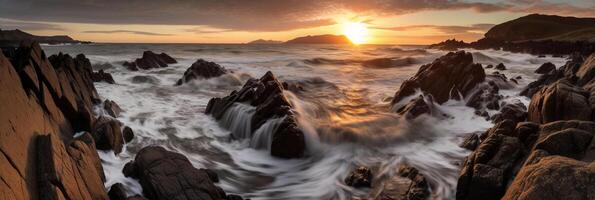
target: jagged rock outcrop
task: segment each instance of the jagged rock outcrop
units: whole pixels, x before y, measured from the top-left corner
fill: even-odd
[[[287,98],[283,95],[283,86],[271,72],[267,72],[264,76],[259,79],[251,79],[247,81],[243,88],[238,91],[233,91],[229,96],[221,98],[214,98],[209,101],[205,113],[210,114],[217,119],[221,119],[224,113],[235,103],[243,103],[256,107],[255,112],[251,120],[251,128],[250,133],[252,133],[269,120],[279,118],[284,119],[273,132],[270,147],[271,155],[284,158],[294,158],[303,156],[306,148],[304,134],[298,127],[297,118],[296,113],[292,111],[292,106]]]
[[[570,58],[568,62],[557,70],[553,70],[547,73],[542,75],[535,81],[531,83],[519,94],[530,98],[542,88],[555,82],[565,77],[568,80],[576,80],[576,76],[575,74],[578,70],[584,61],[583,57],[579,55],[575,55]]]
[[[413,99],[408,103],[407,104],[402,106],[395,111],[407,119],[414,119],[423,114],[433,115],[433,102],[431,96],[428,96],[428,98],[426,98],[422,95],[419,96]]]
[[[538,123],[546,123],[561,120],[570,120],[574,119],[579,120],[591,120],[591,107],[588,100],[590,94],[581,88],[573,85],[568,81],[563,79],[541,89],[538,93],[534,94],[529,106],[528,115],[528,120]]]
[[[124,142],[121,127],[121,122],[104,116],[98,118],[93,126],[92,134],[96,142],[97,149],[104,150],[113,150],[115,154],[119,154],[122,150]]]
[[[178,62],[173,58],[165,53],[157,54],[151,51],[146,51],[142,53],[144,55],[140,58],[139,58],[132,62],[124,62],[123,66],[126,66],[129,70],[136,71],[140,68],[141,69],[145,69],[161,68],[169,66],[167,65],[169,64],[173,64]]]
[[[375,198],[375,200],[393,200],[397,199],[410,200],[419,200],[428,199],[430,196],[430,185],[426,178],[415,168],[405,164],[401,164],[396,171],[397,171],[397,175],[392,177],[385,182]]]
[[[127,164],[124,170],[125,176],[138,179],[143,189],[144,196],[150,199],[157,200],[177,199],[184,200],[192,200],[197,199],[212,200],[226,199],[227,195],[223,190],[215,185],[214,182],[218,182],[217,176],[209,170],[194,168],[188,159],[183,154],[168,151],[162,147],[156,146],[151,146],[141,149],[136,155],[134,160]]]
[[[176,85],[182,85],[182,84],[198,78],[200,77],[206,79],[220,76],[226,74],[228,71],[223,67],[216,63],[203,60],[204,59],[199,59],[195,62],[187,69],[182,78],[177,81]]]
[[[344,180],[346,184],[347,185],[358,188],[361,187],[371,187],[372,181],[373,176],[371,171],[368,167],[361,166],[351,172]]]
[[[119,116],[120,112],[122,112],[122,110],[118,104],[116,102],[109,100],[106,99],[103,103],[104,106],[103,107],[107,114],[115,118]]]
[[[556,66],[550,62],[548,62],[541,65],[541,66],[534,71],[534,73],[541,74],[547,74],[551,72],[556,70]]]
[[[459,94],[465,96],[476,86],[485,80],[486,76],[481,64],[474,64],[472,55],[463,51],[458,52],[451,52],[437,59],[431,63],[421,66],[419,70],[414,76],[402,83],[401,87],[395,94],[392,104],[396,104],[406,97],[414,94],[416,89],[421,89],[421,91],[427,94],[431,94],[436,102],[441,104],[452,98],[459,98]]]
[[[92,138],[84,135],[75,140],[73,136],[75,132],[90,131],[94,118],[92,109],[99,99],[91,78],[91,65],[83,54],[73,58],[65,54],[54,55],[48,59],[37,43],[24,43],[7,58],[0,52],[0,180],[0,194],[7,199],[48,199],[52,198],[91,199],[107,199],[107,193],[103,185],[104,177]]]
[[[99,70],[98,72],[93,72],[92,75],[93,82],[100,82],[102,81],[111,84],[115,84],[115,82],[111,74],[109,73],[104,72],[103,70]]]
[[[500,63],[494,67],[496,68],[494,69],[499,70],[506,70],[507,69],[505,65],[502,63]]]

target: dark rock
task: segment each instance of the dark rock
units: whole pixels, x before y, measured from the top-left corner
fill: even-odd
[[[243,200],[243,198],[241,196],[237,195],[229,194],[228,196],[227,194],[226,200]]]
[[[177,81],[176,85],[180,85],[182,84],[198,78],[200,77],[206,79],[220,76],[226,74],[228,71],[223,67],[213,62],[206,61],[202,59],[199,59],[195,62],[187,69],[182,78]]]
[[[99,70],[98,72],[93,72],[92,74],[92,78],[93,82],[99,82],[103,81],[110,84],[115,84],[115,82],[111,74],[109,73],[104,72],[103,70]]]
[[[127,198],[127,196],[124,187],[121,183],[116,183],[111,186],[109,192],[108,191],[109,199],[112,200],[126,200]]]
[[[573,159],[560,156],[547,156],[531,164],[524,166],[517,175],[507,191],[503,199],[525,199],[529,200],[552,199],[593,199],[595,196],[595,163],[591,164],[574,160]]]
[[[121,128],[121,124],[119,121],[107,118],[108,117],[101,116],[97,120],[93,128],[92,134],[96,142],[97,149],[104,150],[113,150],[116,155],[122,151],[123,145],[123,140]]]
[[[489,69],[494,67],[494,66],[490,64],[488,65],[484,68]]]
[[[589,82],[593,82],[595,79],[595,53],[594,53],[589,56],[589,57],[585,59],[583,63],[580,67],[576,72],[575,74],[578,78],[577,83],[579,86],[583,86],[588,84]]]
[[[293,158],[303,156],[305,149],[304,133],[298,127],[296,117],[291,105],[283,93],[283,86],[274,76],[271,72],[267,72],[264,76],[259,79],[252,79],[248,80],[241,90],[232,92],[229,96],[222,98],[214,98],[209,101],[205,113],[213,115],[216,119],[220,119],[227,110],[235,103],[243,103],[256,107],[255,112],[251,120],[251,134],[270,119],[284,117],[282,122],[278,126],[273,135],[270,147],[271,155],[284,158]]]
[[[424,114],[432,115],[433,101],[432,103],[431,96],[428,98],[428,102],[426,102],[425,97],[421,95],[411,100],[408,104],[404,105],[397,110],[397,114],[398,113],[403,116],[407,119],[412,119],[416,118],[421,115]]]
[[[530,98],[536,93],[546,86],[552,84],[560,79],[565,78],[568,80],[572,80],[576,79],[576,73],[584,61],[583,56],[572,56],[568,62],[557,70],[550,71],[550,72],[539,77],[539,79],[529,84],[529,85],[519,94]]]
[[[499,102],[503,97],[499,94],[499,87],[494,81],[490,81],[486,84],[482,84],[478,87],[477,87],[475,91],[470,94],[466,104],[467,106],[475,108],[477,110],[481,111],[485,109],[497,110],[501,108]]]
[[[521,102],[518,102],[514,103],[507,103],[502,106],[499,113],[493,116],[492,119],[493,122],[496,123],[506,120],[510,120],[514,122],[521,122],[526,120],[527,118],[527,110],[526,106],[522,103]]]
[[[480,142],[479,136],[477,134],[473,133],[465,137],[464,141],[459,145],[461,147],[472,151],[476,149]]]
[[[502,63],[500,63],[494,67],[496,68],[494,69],[499,70],[506,70],[507,69],[505,65]]]
[[[142,196],[138,195],[134,195],[134,196],[129,197],[125,200],[148,200],[148,199]]]
[[[548,62],[543,64],[538,68],[534,71],[534,72],[538,74],[547,74],[551,72],[556,70],[556,66],[550,62]]]
[[[411,182],[405,194],[402,198],[409,200],[420,200],[427,199],[430,195],[429,187],[430,187],[428,182],[425,177],[416,169],[410,166],[406,165],[401,165],[399,168],[397,173],[402,177],[405,177],[411,180]]]
[[[119,115],[122,111],[122,109],[113,101],[109,100],[105,100],[103,104],[104,105],[104,109],[107,113],[109,115],[115,118],[119,116]]]
[[[140,75],[132,77],[132,78],[131,82],[134,83],[138,84],[141,83],[146,83],[150,84],[157,85],[160,83],[159,79],[158,79],[155,77],[148,75]]]
[[[591,120],[591,108],[588,101],[589,94],[581,88],[573,85],[566,80],[560,80],[542,89],[534,95],[529,106],[528,113],[528,120],[538,123],[546,123],[561,120],[570,120],[574,119],[579,120]]]
[[[559,155],[577,159],[581,159],[590,144],[595,133],[595,123],[588,121],[581,121],[572,120],[568,121],[558,121],[542,125],[534,146],[534,149],[539,149],[547,151],[550,155]]]
[[[485,80],[485,73],[480,64],[474,64],[472,55],[463,51],[455,52],[452,52],[439,58],[430,64],[423,65],[414,76],[402,83],[401,87],[396,93],[394,98],[391,104],[396,104],[406,97],[410,96],[415,93],[416,89],[421,89],[424,93],[432,95],[437,103],[442,104],[451,98],[459,98],[459,93],[465,96],[477,85]]]
[[[124,173],[128,176],[134,174],[133,178],[138,179],[143,189],[143,193],[147,198],[156,200],[165,199],[182,199],[186,200],[197,199],[225,199],[227,195],[218,187],[213,182],[206,171],[194,168],[188,159],[184,155],[166,150],[162,147],[154,146],[150,146],[144,148],[139,151],[131,163],[127,164],[128,168],[134,171],[134,173]]]
[[[361,166],[356,169],[349,174],[344,180],[347,185],[358,188],[361,187],[371,187],[372,181],[373,176],[371,171],[368,167]]]
[[[169,66],[167,65],[177,63],[177,61],[168,55],[164,53],[158,54],[156,54],[151,51],[144,51],[143,54],[142,58],[138,58],[133,62],[125,62],[123,65],[127,67],[129,69],[135,71],[139,69],[146,69],[161,68]]]
[[[124,142],[127,143],[128,143],[134,139],[134,133],[132,129],[130,127],[126,126],[125,126],[122,132],[123,134]]]

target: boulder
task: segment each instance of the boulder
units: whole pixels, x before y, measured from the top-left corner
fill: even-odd
[[[399,168],[397,173],[402,177],[405,177],[411,180],[411,182],[408,188],[406,193],[402,197],[403,199],[412,200],[420,200],[427,199],[430,195],[429,184],[425,177],[420,173],[417,169],[407,165],[401,165]]]
[[[499,87],[494,81],[490,81],[485,84],[481,84],[476,90],[469,95],[466,105],[474,108],[477,110],[482,111],[486,109],[495,110],[500,109],[499,101],[503,98],[502,95],[499,95]]]
[[[143,54],[142,58],[138,58],[133,62],[125,62],[123,65],[127,67],[130,70],[135,71],[139,69],[145,69],[161,68],[169,66],[167,65],[177,63],[177,61],[165,53],[157,54],[151,51],[144,51]]]
[[[402,83],[400,88],[396,93],[391,104],[396,104],[405,98],[414,94],[417,89],[421,89],[421,91],[427,94],[432,94],[436,103],[441,104],[452,98],[458,98],[460,94],[464,96],[468,95],[470,91],[480,83],[484,81],[486,76],[484,71],[480,64],[474,64],[472,55],[463,51],[452,52],[435,60],[432,63],[421,66],[418,72],[412,77]]]
[[[368,167],[361,166],[351,172],[344,180],[346,184],[347,185],[358,188],[361,187],[371,187],[372,181],[373,176],[371,171]]]
[[[122,109],[113,101],[109,100],[105,100],[103,104],[104,105],[104,109],[107,113],[109,115],[115,118],[118,117],[119,117],[120,112],[122,112]]]
[[[548,62],[541,65],[541,66],[534,71],[534,73],[541,74],[547,74],[551,72],[556,70],[556,66],[550,62]]]
[[[121,183],[116,183],[111,186],[108,193],[109,197],[110,200],[126,200],[127,198],[127,196],[124,187]]]
[[[461,147],[472,151],[476,149],[480,142],[480,139],[478,135],[474,133],[471,134],[465,137],[464,141],[459,145]]]
[[[264,76],[259,79],[251,79],[247,81],[243,88],[238,91],[234,91],[228,96],[221,98],[213,98],[208,103],[205,113],[210,114],[216,119],[220,120],[230,107],[236,103],[242,103],[255,107],[255,112],[251,118],[250,135],[269,120],[282,118],[282,120],[272,134],[272,140],[270,140],[270,149],[271,155],[284,158],[302,157],[306,148],[305,143],[304,134],[298,127],[297,119],[296,113],[292,111],[292,106],[289,101],[284,95],[282,85],[271,72],[267,72]]]
[[[421,115],[424,114],[432,115],[433,101],[432,103],[431,96],[429,97],[426,103],[426,98],[422,95],[419,96],[413,99],[407,104],[402,106],[398,109],[397,108],[397,113],[398,113],[403,116],[407,119],[412,119],[416,118]]]
[[[577,83],[580,87],[586,85],[594,80],[595,80],[595,53],[594,53],[585,59],[583,63],[579,68],[576,73],[577,79],[578,77]]]
[[[185,200],[200,199],[208,200],[213,199],[225,199],[227,196],[223,190],[215,185],[214,182],[206,171],[194,168],[188,159],[183,155],[179,153],[168,151],[162,147],[156,146],[150,146],[142,149],[138,152],[133,161],[126,165],[128,169],[125,173],[126,176],[131,176],[139,181],[142,187],[144,195],[148,198],[156,200],[175,199]]]
[[[595,123],[590,121],[568,120],[570,121],[557,121],[542,125],[539,134],[535,140],[535,143],[532,149],[538,149],[546,151],[551,155],[559,155],[577,159],[581,159],[590,144],[595,133]]]
[[[504,103],[504,104],[501,108],[499,113],[494,115],[491,119],[495,123],[497,123],[506,120],[510,120],[514,122],[521,122],[526,120],[527,118],[527,108],[524,104],[520,102],[515,102],[517,103]]]
[[[588,101],[589,94],[581,88],[573,85],[567,80],[563,79],[552,84],[542,89],[532,97],[528,112],[528,120],[537,123],[546,123],[561,120],[591,120],[591,108]]]
[[[494,69],[499,70],[506,70],[507,69],[505,65],[502,63],[500,63],[494,67],[496,68]]]
[[[198,78],[202,78],[206,79],[220,76],[227,73],[228,71],[223,67],[213,62],[206,61],[202,59],[199,59],[195,62],[187,69],[182,78],[177,81],[176,85],[180,85],[182,84]]]
[[[92,78],[93,82],[100,82],[102,81],[111,84],[115,84],[115,82],[111,74],[109,73],[104,72],[103,70],[99,70],[98,72],[93,72],[92,74]]]
[[[132,129],[130,127],[126,126],[125,126],[122,132],[123,134],[124,142],[127,143],[128,143],[134,139],[134,133]]]
[[[583,64],[584,60],[582,56],[572,56],[568,62],[557,70],[553,70],[548,73],[542,75],[535,81],[531,83],[519,94],[530,98],[544,87],[553,83],[563,78],[571,81],[576,79],[576,73],[582,64]]]
[[[121,128],[121,124],[119,121],[102,116],[97,119],[97,120],[93,127],[92,134],[96,142],[97,149],[104,150],[113,150],[116,155],[121,152],[124,144],[123,139]]]
[[[560,156],[547,156],[531,164],[524,166],[517,175],[502,199],[509,200],[523,199],[530,200],[553,199],[570,199],[574,200],[591,199],[595,199],[595,163],[587,163]]]

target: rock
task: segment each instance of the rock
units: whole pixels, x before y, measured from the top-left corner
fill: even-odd
[[[270,142],[270,149],[271,155],[284,158],[293,158],[303,156],[306,146],[303,132],[298,127],[296,113],[292,111],[292,106],[287,98],[283,95],[283,86],[274,76],[271,72],[267,72],[264,76],[259,79],[251,79],[247,81],[243,88],[238,91],[233,91],[229,96],[221,98],[213,98],[208,103],[205,113],[210,114],[219,121],[227,110],[236,103],[242,103],[255,107],[255,111],[251,119],[251,127],[250,134],[252,134],[268,120],[273,119],[283,118],[277,128],[272,134],[272,139]]]
[[[138,195],[134,195],[134,196],[129,197],[125,200],[148,200],[148,199],[142,196]]]
[[[149,146],[140,150],[135,157],[134,161],[126,165],[130,169],[135,172],[133,178],[138,179],[143,189],[143,193],[147,198],[156,200],[165,199],[182,199],[180,200],[202,199],[206,200],[213,199],[225,199],[227,196],[223,190],[215,185],[206,171],[194,168],[190,162],[184,155],[166,150],[162,147],[154,146]],[[129,177],[132,173],[125,173]]]
[[[103,172],[97,171],[96,165],[99,159],[94,148],[81,141],[76,141],[66,148],[60,139],[56,138],[53,134],[46,135],[38,136],[37,141],[38,163],[44,163],[37,168],[39,177],[38,184],[40,194],[42,194],[42,199],[58,199],[62,198],[83,199],[109,199],[99,174]]]
[[[490,64],[488,65],[484,68],[489,69],[494,67],[494,66]]]
[[[112,200],[126,200],[127,198],[127,196],[124,187],[121,183],[116,183],[111,186],[109,192],[108,191],[109,199]]]
[[[472,89],[485,80],[485,73],[480,64],[474,64],[472,55],[463,51],[452,52],[435,60],[432,64],[423,65],[414,76],[402,83],[401,87],[396,93],[392,103],[393,105],[399,102],[406,97],[410,96],[415,93],[416,89],[421,89],[424,93],[432,95],[438,104],[442,104],[452,97],[456,99],[461,94],[466,97]]]
[[[479,136],[477,134],[473,133],[465,137],[464,141],[459,145],[461,147],[472,151],[476,149],[480,142]]]
[[[94,119],[92,109],[99,99],[91,78],[91,65],[83,55],[73,58],[68,55],[60,54],[48,58],[38,44],[25,42],[6,57],[0,52],[0,133],[0,180],[0,199],[44,199],[54,197],[64,197],[70,193],[72,199],[87,197],[97,199],[107,199],[107,193],[103,185],[104,176],[100,161],[94,146],[72,138],[75,132],[89,131]],[[65,186],[58,189],[58,185]]]
[[[121,124],[119,121],[107,118],[108,117],[101,116],[97,120],[93,128],[92,134],[96,142],[97,149],[104,150],[113,150],[116,155],[122,151],[123,145],[123,140],[121,128]]]
[[[187,69],[182,78],[177,81],[176,85],[180,85],[182,84],[198,78],[202,78],[206,79],[220,76],[227,73],[228,71],[223,67],[213,62],[206,61],[202,59],[199,59],[195,62]]]
[[[582,64],[584,60],[581,56],[572,56],[566,64],[562,66],[557,70],[550,71],[550,72],[539,77],[539,79],[529,84],[520,94],[521,95],[525,96],[530,98],[542,88],[555,82],[565,77],[568,80],[572,80],[577,79],[575,75],[578,70]]]
[[[134,139],[134,133],[132,129],[130,127],[126,126],[125,126],[122,132],[123,134],[125,144],[126,143],[128,143]]]
[[[407,104],[401,107],[396,112],[403,116],[407,119],[412,119],[416,118],[421,115],[424,114],[432,115],[432,111],[433,105],[431,98],[431,96],[428,98],[429,104],[422,95],[419,96],[413,99]]]
[[[469,95],[466,105],[474,108],[479,111],[482,111],[486,109],[497,110],[501,108],[499,102],[503,97],[499,93],[499,87],[494,81],[490,81],[486,84],[482,84],[473,92]]]
[[[420,200],[427,199],[430,195],[429,186],[428,182],[425,177],[416,169],[410,166],[406,165],[401,165],[398,170],[399,176],[409,178],[411,182],[407,191],[403,197],[403,199],[412,200]]]
[[[103,70],[99,70],[98,72],[93,72],[92,74],[92,78],[93,82],[100,82],[102,81],[111,84],[115,84],[115,82],[111,74],[109,73],[104,72]]]
[[[177,61],[165,53],[157,54],[151,51],[144,51],[143,54],[142,58],[138,58],[133,62],[124,62],[123,66],[125,66],[130,70],[135,71],[139,69],[145,69],[161,68],[169,66],[167,65],[177,63]]]
[[[539,149],[547,151],[551,155],[559,155],[577,159],[581,159],[590,144],[595,133],[595,123],[590,121],[583,121],[572,120],[568,121],[557,121],[542,125],[534,146],[533,149]]]
[[[502,63],[500,63],[494,67],[496,68],[494,69],[499,70],[506,70],[507,69],[505,65]]]
[[[556,70],[556,66],[550,62],[548,62],[541,65],[541,66],[534,71],[534,73],[541,74],[547,74],[551,72]]]
[[[532,164],[527,165],[522,168],[510,186],[503,198],[507,200],[516,199],[538,200],[539,199],[593,199],[595,196],[595,163],[590,164],[559,156],[547,156]]]
[[[589,56],[589,57],[585,59],[583,63],[577,71],[576,73],[577,79],[578,77],[577,83],[580,87],[586,85],[594,80],[595,80],[595,53],[594,53]]]
[[[138,84],[142,83],[146,83],[154,85],[158,85],[160,82],[158,78],[148,75],[139,75],[132,77],[132,78],[131,82],[134,83]]]
[[[104,105],[104,109],[107,113],[109,115],[115,118],[118,117],[119,117],[120,112],[122,112],[122,109],[113,101],[109,100],[105,100],[103,104]]]
[[[546,123],[561,120],[570,120],[574,119],[579,120],[591,120],[591,108],[588,101],[589,94],[581,88],[573,85],[566,80],[560,80],[542,89],[534,95],[529,106],[528,113],[528,120],[537,123]]]
[[[517,102],[515,103],[506,103],[501,107],[500,112],[492,117],[492,122],[497,123],[506,120],[510,120],[514,122],[521,122],[526,120],[527,118],[527,110],[526,106],[522,103],[521,102]]]
[[[369,168],[362,166],[360,166],[349,174],[344,180],[346,184],[347,185],[358,188],[361,187],[371,187],[372,182],[372,178],[373,178],[371,170]]]

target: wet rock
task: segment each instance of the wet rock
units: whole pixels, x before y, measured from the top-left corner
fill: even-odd
[[[126,143],[128,143],[134,139],[134,133],[132,129],[130,127],[126,126],[125,126],[122,132],[123,134],[125,144]]]
[[[595,164],[582,162],[560,156],[548,156],[538,160],[537,162],[524,166],[511,184],[503,199],[526,199],[530,200],[547,199],[593,199],[595,196]]]
[[[220,76],[229,72],[223,67],[216,63],[203,60],[204,59],[199,59],[195,62],[187,69],[182,78],[177,81],[176,85],[180,85],[182,84],[198,78],[202,78],[206,79]]]
[[[560,80],[542,89],[534,95],[529,106],[528,113],[528,120],[538,123],[546,123],[561,120],[570,120],[574,119],[579,120],[591,120],[591,108],[588,102],[589,94],[581,88],[573,85],[566,80]]]
[[[489,69],[495,67],[491,64],[488,65],[484,68]]]
[[[235,103],[243,103],[256,107],[255,112],[251,119],[251,128],[250,132],[253,133],[267,121],[271,119],[284,118],[272,135],[272,139],[270,143],[270,149],[271,155],[284,158],[292,158],[304,156],[305,146],[304,134],[298,127],[296,116],[289,101],[283,94],[283,86],[275,77],[271,72],[267,72],[264,76],[259,79],[251,79],[247,81],[243,88],[238,91],[233,91],[229,96],[221,98],[214,98],[209,101],[205,113],[213,115],[218,121],[228,109]]]
[[[583,86],[588,84],[589,82],[593,82],[595,79],[595,53],[592,54],[586,58],[583,63],[577,71],[576,74],[577,78],[577,83],[579,86]]]
[[[547,74],[551,72],[556,70],[556,66],[550,62],[548,62],[541,65],[541,66],[534,71],[534,73],[541,74]]]
[[[429,103],[428,103],[422,95],[419,96],[411,100],[408,104],[404,105],[397,110],[397,114],[398,113],[403,116],[407,119],[412,119],[416,118],[421,115],[424,114],[432,115],[432,110],[433,104],[430,96],[428,99]]]
[[[108,117],[101,116],[97,120],[93,128],[92,134],[96,142],[97,149],[104,150],[113,150],[116,155],[122,151],[123,145],[123,140],[121,128],[121,124],[119,121],[107,118]]]
[[[148,199],[142,196],[138,195],[134,195],[134,196],[129,197],[125,200],[148,200]]]
[[[132,175],[133,178],[138,179],[143,189],[143,193],[147,198],[156,200],[163,199],[203,199],[207,200],[212,199],[225,199],[227,196],[223,190],[215,185],[206,171],[194,168],[190,162],[184,155],[166,150],[162,147],[154,146],[150,146],[144,148],[139,151],[132,162],[126,165],[130,171],[135,171],[125,173],[126,177]]]
[[[138,58],[133,62],[124,62],[123,66],[125,66],[130,70],[135,71],[139,69],[145,69],[161,68],[169,66],[167,65],[177,63],[177,61],[165,53],[157,54],[151,51],[144,51],[143,54],[142,58]]]
[[[126,200],[127,198],[127,196],[124,187],[121,183],[116,183],[111,186],[109,192],[108,191],[109,199],[112,200]]]
[[[452,97],[456,99],[459,93],[465,96],[477,85],[485,80],[485,73],[480,64],[474,64],[472,55],[463,51],[452,52],[435,60],[432,63],[422,66],[414,76],[402,83],[401,87],[396,93],[394,98],[391,104],[396,104],[406,97],[413,95],[417,89],[421,89],[424,93],[432,95],[437,103],[442,104]]]
[[[490,81],[486,84],[481,84],[475,91],[470,94],[466,104],[467,106],[475,108],[477,110],[481,111],[485,109],[497,110],[501,108],[499,102],[503,97],[499,94],[499,88],[494,81]]]
[[[581,159],[590,144],[595,133],[595,123],[588,121],[569,120],[571,121],[558,121],[542,125],[534,146],[534,149],[539,149],[547,151],[550,155],[559,155],[577,159]]]
[[[115,84],[115,82],[111,74],[109,73],[104,72],[103,70],[99,70],[98,72],[93,72],[92,74],[92,78],[93,82],[100,82],[102,81],[111,84]]]
[[[305,91],[304,87],[299,83],[295,82],[282,82],[282,85],[285,90],[288,90],[292,92],[297,93]]]
[[[527,108],[524,104],[520,102],[515,102],[517,103],[506,103],[501,107],[500,112],[492,117],[492,122],[497,123],[506,120],[510,120],[514,122],[521,122],[526,120],[527,118]]]
[[[464,140],[459,146],[466,149],[471,150],[473,150],[472,151],[476,149],[480,142],[479,136],[477,134],[473,133],[473,134],[468,135]]]
[[[344,180],[346,184],[347,185],[358,188],[361,187],[371,187],[372,179],[373,178],[371,170],[369,168],[362,166],[360,166],[349,174]]]
[[[573,56],[566,64],[562,66],[557,70],[550,71],[550,72],[539,77],[539,79],[529,84],[520,94],[521,95],[525,96],[530,98],[544,87],[549,85],[565,77],[568,80],[576,80],[576,73],[582,64],[584,60],[582,56]]]
[[[430,195],[429,184],[425,177],[416,169],[410,166],[406,165],[401,165],[398,170],[399,176],[409,178],[411,182],[405,194],[402,198],[409,200],[420,200],[427,199]]]
[[[507,69],[505,65],[502,63],[500,63],[494,67],[496,68],[494,69],[499,70],[506,70]]]
[[[109,115],[115,118],[118,117],[119,117],[119,115],[122,111],[122,109],[113,101],[109,100],[105,100],[103,104],[104,105],[104,109],[107,113]]]

